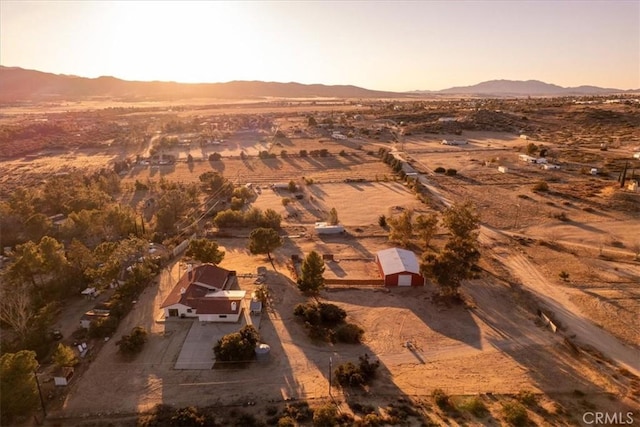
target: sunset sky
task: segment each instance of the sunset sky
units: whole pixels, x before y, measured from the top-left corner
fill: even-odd
[[[160,80],[186,82],[218,82],[245,80],[356,85],[370,89],[400,91],[423,89],[435,90],[473,84],[492,79],[539,80],[564,86],[592,85],[625,89],[640,88],[640,1],[420,1],[406,2],[366,1],[196,2],[22,1],[0,0],[0,64],[57,73],[93,77],[108,75],[129,80]]]

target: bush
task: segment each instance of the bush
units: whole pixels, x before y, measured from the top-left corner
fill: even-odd
[[[191,427],[196,427],[205,426],[207,421],[205,416],[199,413],[197,408],[191,406],[189,407],[181,408],[177,410],[170,420],[170,426]]]
[[[457,174],[457,170],[452,168],[450,168],[446,170],[445,173],[446,176],[455,176]]]
[[[259,335],[253,326],[247,325],[238,332],[225,335],[218,341],[213,350],[217,360],[231,362],[240,362],[252,360],[255,356],[255,348],[259,339]]]
[[[347,343],[352,344],[356,344],[361,342],[362,336],[364,334],[364,330],[357,325],[351,323],[347,323],[337,327],[335,331],[335,339],[339,342]]]
[[[438,167],[433,171],[436,173],[445,173],[446,171],[444,167]]]
[[[145,328],[139,326],[134,328],[133,327],[131,334],[123,336],[116,344],[119,348],[119,352],[126,355],[133,355],[139,353],[142,349],[144,345],[147,341],[147,332]]]
[[[432,395],[433,398],[437,406],[441,409],[445,410],[449,408],[450,408],[450,401],[449,397],[444,391],[444,390],[438,388],[438,389],[433,390]]]
[[[384,227],[388,226],[387,225],[387,220],[385,215],[380,215],[378,219],[378,222],[379,226]]]
[[[532,392],[528,390],[521,390],[516,397],[518,401],[525,405],[529,406],[533,406],[537,405],[538,397]]]
[[[470,413],[479,418],[483,417],[489,413],[488,409],[482,400],[477,396],[474,397],[463,402],[460,406],[460,408]]]
[[[343,322],[347,315],[345,310],[333,304],[325,303],[319,303],[318,307],[320,314],[321,320],[323,325],[328,326],[333,326]]]
[[[308,154],[307,150],[300,150],[299,152],[299,156],[302,157],[307,157],[308,155]]]
[[[295,427],[295,420],[289,416],[285,416],[281,418],[280,418],[277,423],[277,427]]]
[[[536,183],[532,189],[535,192],[545,192],[549,190],[549,188],[548,183],[544,181],[539,181],[541,182]]]
[[[559,273],[559,277],[564,281],[568,281],[570,274],[567,272],[563,270]]]
[[[337,423],[337,410],[335,405],[328,403],[315,409],[313,417],[313,425],[316,427],[334,427]]]
[[[222,157],[221,154],[216,152],[217,153],[213,153],[208,156],[208,160],[211,161],[217,161],[221,160]]]
[[[288,152],[285,150],[281,150],[280,156],[282,157],[280,158],[287,158],[288,156]]]
[[[523,426],[527,424],[529,420],[528,414],[526,409],[521,403],[517,402],[508,402],[503,405],[502,410],[505,420],[510,424],[514,426]]]
[[[353,387],[361,386],[366,384],[375,377],[377,369],[379,368],[379,361],[374,362],[370,362],[367,354],[363,356],[360,356],[359,365],[357,366],[351,362],[347,362],[338,366],[334,372],[337,381],[341,386],[346,387],[346,386]]]

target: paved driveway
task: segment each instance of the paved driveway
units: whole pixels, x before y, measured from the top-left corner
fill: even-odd
[[[213,348],[217,341],[227,334],[239,331],[244,326],[245,322],[241,315],[241,320],[236,323],[221,323],[201,322],[194,320],[185,340],[182,346],[181,350],[173,369],[192,370],[208,370],[212,368],[215,361]]]

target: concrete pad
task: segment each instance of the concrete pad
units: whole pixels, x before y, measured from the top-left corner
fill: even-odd
[[[182,346],[181,350],[173,369],[188,370],[211,370],[215,362],[213,348],[217,341],[227,334],[235,332],[241,329],[245,323],[243,320],[237,323],[221,323],[201,322],[194,320]]]

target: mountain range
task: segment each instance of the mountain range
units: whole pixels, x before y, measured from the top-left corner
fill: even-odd
[[[528,96],[597,95],[628,92],[623,90],[588,86],[568,88],[533,80],[525,81],[495,80],[484,82],[473,86],[457,87],[436,91],[393,92],[372,90],[350,85],[335,85],[288,83],[253,81],[235,81],[224,83],[184,83],[153,81],[148,82],[124,80],[112,77],[89,78],[66,75],[60,75],[15,67],[0,66],[0,103],[24,101],[63,100],[101,98],[108,98],[132,101],[151,100],[175,100],[193,98],[242,99],[259,98],[397,98],[466,95],[471,96]]]

